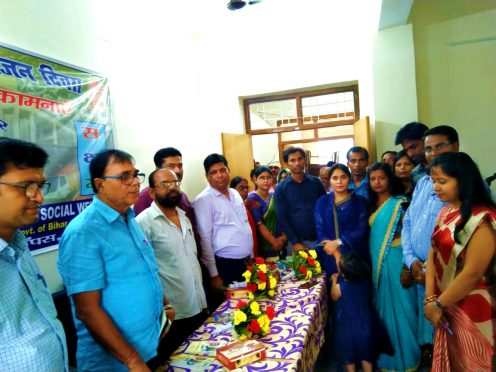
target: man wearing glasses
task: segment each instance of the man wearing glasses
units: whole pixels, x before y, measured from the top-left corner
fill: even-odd
[[[56,317],[56,311],[51,295],[46,286],[44,278],[30,253],[26,239],[18,229],[23,226],[35,223],[38,219],[40,207],[49,188],[43,169],[49,156],[44,150],[34,144],[19,140],[3,137],[0,141],[0,352],[0,369],[8,371],[25,371],[29,370],[52,371],[68,371],[68,361],[65,334],[61,323]]]
[[[157,359],[159,364],[165,362],[171,353],[190,335],[201,325],[208,315],[205,311],[207,304],[204,290],[202,286],[202,274],[197,255],[197,248],[191,223],[185,212],[178,207],[181,199],[180,183],[174,171],[166,168],[154,170],[149,176],[149,193],[154,202],[136,218],[148,238],[155,252],[159,268],[159,272],[164,291],[171,305],[175,310],[175,317],[169,332],[160,342]]]
[[[425,265],[431,245],[431,238],[439,212],[445,203],[441,202],[434,191],[433,183],[428,173],[420,179],[416,184],[411,203],[406,212],[403,222],[402,236],[403,256],[403,262],[405,270],[410,270],[411,280],[405,285],[410,286],[411,281],[417,285],[418,303],[418,341],[423,350],[422,365],[426,367],[430,366],[432,354],[433,329],[429,322],[423,315],[423,302],[425,294]],[[453,127],[442,125],[427,130],[424,135],[424,149],[426,162],[430,165],[436,156],[448,152],[458,152],[459,146],[458,133]]]
[[[131,207],[136,201],[144,175],[135,168],[132,156],[120,150],[106,150],[93,158],[90,164],[91,183],[96,196],[88,207],[69,223],[60,241],[58,267],[71,300],[78,340],[77,351],[77,370],[90,371],[149,371],[145,362],[155,356],[159,338],[160,318],[165,300],[158,274],[158,268],[153,250],[136,221]]]

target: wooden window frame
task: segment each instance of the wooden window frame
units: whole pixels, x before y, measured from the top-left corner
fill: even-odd
[[[344,86],[290,93],[272,95],[243,99],[243,104],[245,127],[246,133],[251,135],[264,134],[269,134],[287,132],[298,130],[305,130],[322,128],[345,125],[352,124],[360,118],[359,107],[359,101],[358,84]],[[355,116],[351,119],[334,120],[317,124],[304,124],[304,121],[311,121],[313,117],[303,118],[302,111],[302,98],[349,91],[353,91],[354,103],[354,110]],[[296,126],[286,127],[281,127],[262,129],[251,129],[251,125],[249,107],[250,104],[283,100],[286,99],[296,99],[297,118],[293,119],[282,120],[281,124],[286,124],[291,122],[295,122]],[[333,119],[337,118],[339,114],[330,114],[328,118]],[[316,136],[314,140],[319,140]]]

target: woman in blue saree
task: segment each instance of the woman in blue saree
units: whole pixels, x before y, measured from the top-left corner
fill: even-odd
[[[337,270],[336,262],[333,253],[338,250],[343,254],[353,251],[357,252],[366,263],[370,262],[367,245],[368,229],[368,206],[365,198],[357,195],[348,189],[351,178],[350,170],[345,165],[338,163],[332,166],[329,171],[330,177],[331,192],[319,198],[316,204],[315,213],[315,218],[317,237],[319,244],[316,249],[321,266],[326,273],[328,280]]]
[[[394,177],[390,167],[383,163],[375,163],[369,168],[368,173],[370,189],[370,201],[373,212],[369,219],[370,227],[370,251],[372,263],[372,277],[375,295],[375,307],[387,330],[393,347],[395,351],[394,355],[381,354],[378,360],[378,365],[381,370],[388,371],[415,371],[420,361],[421,353],[417,338],[416,287],[404,288],[400,282],[402,267],[401,223],[404,212],[404,206],[407,199],[400,195],[402,188],[401,183]]]

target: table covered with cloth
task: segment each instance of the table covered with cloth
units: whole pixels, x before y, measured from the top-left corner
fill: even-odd
[[[328,310],[327,288],[324,277],[313,278],[315,285],[307,289],[299,287],[307,281],[291,279],[277,283],[275,299],[264,298],[257,300],[262,307],[270,304],[274,306],[276,314],[270,324],[270,333],[258,339],[266,348],[266,358],[262,360],[240,368],[235,371],[312,371],[321,347],[324,342],[324,327],[326,323]],[[184,366],[184,358],[186,354],[194,355],[192,344],[202,340],[234,342],[238,338],[233,328],[218,334],[218,330],[223,327],[225,323],[215,322],[211,316],[207,321],[186,340],[174,353],[165,367],[164,371],[198,371],[197,367],[188,368]],[[215,313],[219,314],[228,311],[234,311],[239,300],[233,299],[227,299],[221,304]],[[213,357],[208,359],[208,366],[200,369],[211,372],[228,370]],[[179,363],[179,359],[183,359],[183,363]]]

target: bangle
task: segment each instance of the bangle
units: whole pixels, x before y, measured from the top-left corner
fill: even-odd
[[[164,306],[164,310],[166,311],[172,309],[174,309],[173,304],[172,306],[169,302],[169,304],[167,304]]]
[[[442,304],[438,298],[437,297],[434,301],[434,303],[436,307],[437,308],[441,310],[443,309],[443,305]]]
[[[127,366],[127,365],[131,359],[131,358],[137,354],[137,352],[134,348],[133,350],[128,356],[122,363]]]
[[[437,300],[437,296],[435,295],[431,295],[433,296],[429,296],[425,298],[423,302],[424,306],[429,303]]]

